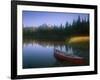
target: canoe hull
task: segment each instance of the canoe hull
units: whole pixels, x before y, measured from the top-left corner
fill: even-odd
[[[81,57],[78,57],[69,55],[65,55],[61,52],[56,50],[54,51],[54,55],[57,60],[69,62],[74,64],[78,64],[80,65],[83,64],[81,65],[85,64],[85,60]]]

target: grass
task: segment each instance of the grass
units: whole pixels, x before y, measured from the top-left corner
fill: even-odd
[[[89,42],[89,36],[74,36],[76,37],[71,37],[68,41],[67,39],[68,44],[79,43]]]
[[[65,43],[74,47],[79,48],[89,48],[89,36],[75,36],[68,39],[66,39]]]

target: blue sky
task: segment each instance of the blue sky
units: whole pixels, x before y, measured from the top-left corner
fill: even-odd
[[[76,13],[68,13],[54,12],[47,12],[33,11],[23,11],[22,16],[22,22],[25,28],[26,27],[32,27],[33,26],[37,27],[43,24],[54,25],[61,25],[59,24],[65,25],[66,21],[69,23],[72,23],[74,21],[72,20],[77,20],[79,15],[81,19],[88,19],[88,14]]]

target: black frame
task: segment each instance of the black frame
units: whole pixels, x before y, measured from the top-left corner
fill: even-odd
[[[17,1],[13,0],[12,2],[11,0],[11,79],[15,79],[30,78],[35,78],[46,77],[50,77],[65,76],[69,76],[82,75],[97,74],[97,6],[95,5],[88,5],[72,4],[56,3],[41,2],[25,1]],[[42,6],[46,6],[53,7],[51,6],[56,7],[62,7],[77,8],[81,8],[90,9],[94,9],[94,13],[95,11],[94,16],[95,21],[94,24],[95,22],[94,27],[95,25],[94,33],[95,31],[94,36],[95,36],[94,40],[95,38],[94,42],[95,41],[94,43],[95,47],[94,51],[95,55],[94,57],[95,61],[93,62],[95,62],[94,69],[95,67],[94,71],[89,71],[79,72],[75,72],[59,73],[42,74],[38,74],[32,75],[34,74],[28,75],[17,75],[17,5],[33,5]]]

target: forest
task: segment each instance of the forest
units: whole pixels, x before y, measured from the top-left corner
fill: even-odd
[[[74,36],[89,36],[89,17],[86,21],[86,19],[81,19],[79,15],[77,20],[73,20],[72,24],[69,24],[66,20],[66,22],[63,26],[62,24],[58,25],[52,25],[52,23],[49,27],[47,24],[43,24],[37,27],[31,26],[33,27],[23,27],[23,38],[26,39],[34,39],[49,40],[65,40],[67,38]]]

